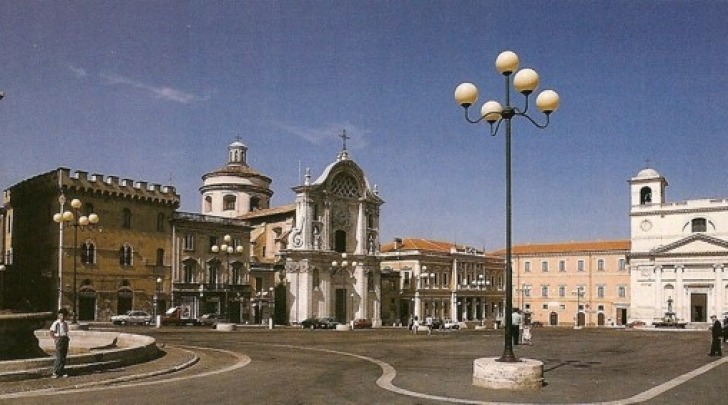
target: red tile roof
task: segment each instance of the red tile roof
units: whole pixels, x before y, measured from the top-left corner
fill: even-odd
[[[629,251],[631,246],[631,240],[615,240],[611,241],[593,241],[571,242],[540,244],[536,244],[516,245],[512,247],[512,254],[522,255],[533,254],[560,253],[586,252],[597,251],[616,251],[620,250]],[[505,248],[491,253],[501,255],[505,254]]]

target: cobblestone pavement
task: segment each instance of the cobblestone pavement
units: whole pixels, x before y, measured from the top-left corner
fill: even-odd
[[[400,328],[341,332],[292,329],[244,329],[227,333],[187,328],[140,328],[126,328],[128,332],[151,334],[164,346],[165,356],[148,363],[97,373],[72,376],[66,379],[42,379],[0,384],[0,403],[15,398],[16,403],[67,403],[71,397],[77,403],[142,403],[159,404],[189,402],[289,404],[347,403],[356,404],[513,403],[596,403],[711,404],[724,402],[723,386],[728,375],[728,358],[707,357],[711,339],[707,331],[655,331],[651,330],[538,328],[534,330],[534,346],[515,346],[516,356],[540,360],[544,363],[545,387],[534,391],[485,390],[472,385],[472,361],[480,357],[497,357],[502,353],[503,337],[501,330],[467,330],[415,336]],[[38,397],[38,393],[80,389],[85,390],[54,397]],[[122,387],[126,402],[121,402],[114,387]],[[241,363],[241,358],[250,358],[250,363]]]

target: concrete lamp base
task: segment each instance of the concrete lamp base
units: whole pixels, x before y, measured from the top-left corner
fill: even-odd
[[[217,323],[215,328],[217,331],[228,332],[235,331],[236,329],[236,324],[232,323]]]
[[[336,324],[335,330],[340,331],[348,331],[352,329],[350,325],[348,324],[338,324],[337,326]]]
[[[499,362],[497,358],[479,358],[474,360],[473,377],[473,385],[484,388],[495,389],[522,390],[537,389],[542,387],[544,382],[543,373],[543,363],[539,361],[530,359],[521,359],[516,362]]]

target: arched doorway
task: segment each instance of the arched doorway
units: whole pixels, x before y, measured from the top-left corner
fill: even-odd
[[[88,285],[85,285],[80,288],[79,295],[79,309],[78,320],[83,321],[91,321],[95,320],[96,308],[96,292],[92,286]]]
[[[585,313],[583,312],[579,312],[577,315],[577,326],[584,326],[585,324]]]
[[[598,326],[604,326],[605,324],[605,317],[604,313],[600,312],[597,316],[597,322]]]
[[[274,294],[274,323],[278,325],[283,325],[288,324],[287,297],[287,290],[286,285],[280,284],[275,287]]]
[[[552,311],[549,316],[549,325],[552,326],[557,326],[558,324],[558,315],[557,313]]]
[[[128,287],[121,287],[117,292],[117,314],[124,314],[132,309],[133,301],[133,290]]]

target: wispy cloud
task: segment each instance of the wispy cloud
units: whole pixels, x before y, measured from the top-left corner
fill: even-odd
[[[319,145],[319,144],[335,142],[342,142],[341,134],[345,131],[348,138],[346,141],[347,149],[354,149],[356,150],[365,148],[368,144],[367,139],[370,131],[364,128],[358,127],[349,123],[332,123],[318,128],[294,126],[276,122],[275,126],[288,133],[299,137],[313,144]]]
[[[83,78],[89,75],[87,72],[84,68],[78,67],[68,64],[66,67],[78,78]]]
[[[188,104],[197,101],[203,100],[203,98],[187,92],[164,86],[155,86],[114,74],[101,74],[100,76],[111,85],[123,85],[130,86],[134,88],[142,90],[150,94],[154,97],[169,101],[175,102],[183,104]]]

